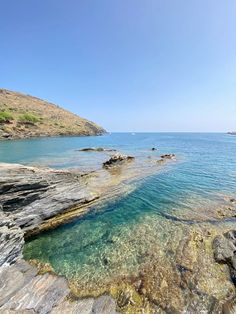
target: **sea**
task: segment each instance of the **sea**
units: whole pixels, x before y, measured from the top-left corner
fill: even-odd
[[[117,150],[122,153],[134,156],[142,161],[165,154],[172,153],[176,155],[176,161],[164,166],[161,170],[138,179],[132,183],[133,187],[129,192],[94,208],[85,215],[55,229],[43,233],[28,240],[25,245],[24,254],[25,259],[37,259],[52,266],[55,272],[79,283],[82,289],[97,287],[98,283],[108,283],[130,276],[135,276],[146,262],[152,259],[152,250],[160,250],[160,254],[170,254],[167,249],[168,243],[178,237],[181,222],[175,222],[186,213],[190,216],[197,217],[198,211],[207,216],[209,207],[216,211],[225,198],[232,198],[236,196],[236,136],[220,133],[112,133],[101,136],[87,137],[64,137],[29,139],[0,142],[0,162],[15,163],[61,169],[79,169],[83,171],[100,169],[104,161],[108,159],[108,152],[82,152],[78,149],[89,147],[100,147]],[[193,219],[191,223],[199,223]],[[191,222],[186,220],[183,224]]]

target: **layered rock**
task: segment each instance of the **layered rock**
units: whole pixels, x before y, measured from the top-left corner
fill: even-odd
[[[175,159],[176,158],[175,154],[166,154],[159,156],[163,159]]]
[[[117,150],[113,149],[106,148],[100,147],[90,147],[86,148],[82,148],[77,151],[84,152],[114,152]]]
[[[96,193],[93,188],[86,187],[86,182],[89,175],[82,175],[77,172],[72,173],[65,171],[56,171],[48,169],[39,169],[31,167],[24,167],[20,165],[12,165],[10,166],[1,164],[0,171],[1,176],[0,181],[1,188],[0,191],[0,203],[2,207],[2,212],[13,218],[16,224],[24,230],[29,230],[35,228],[44,221],[77,205],[83,205],[94,200],[100,195]]]
[[[135,159],[133,156],[131,156],[120,154],[116,154],[112,156],[111,157],[111,158],[105,162],[103,163],[103,167],[106,168],[108,168],[119,165],[125,162],[131,161]]]
[[[37,269],[22,260],[9,267],[0,269],[0,313],[4,314],[9,313],[36,313],[40,314],[53,313],[53,314],[60,313],[67,314],[80,313],[93,314],[91,313],[103,314],[108,313],[113,314],[117,313],[115,301],[109,296],[105,295],[98,298],[79,299],[71,296],[67,281],[64,278],[48,273],[41,275],[37,275]]]
[[[1,251],[0,258],[0,267],[4,265],[8,265],[13,263],[18,259],[22,257],[22,250],[24,243],[24,233],[21,229],[12,219],[8,218],[5,214],[0,211],[0,253]]]
[[[104,313],[116,313],[116,302],[110,296],[106,295],[96,298],[80,299],[71,293],[66,280],[51,273],[37,275],[37,269],[22,260],[22,249],[24,242],[24,235],[40,231],[48,227],[52,227],[87,211],[89,205],[122,192],[124,188],[123,182],[134,175],[134,168],[126,168],[125,173],[121,172],[115,175],[105,170],[88,173],[81,173],[77,170],[71,171],[58,171],[50,169],[42,169],[15,164],[0,164],[0,189],[1,219],[0,230],[1,234],[0,241],[1,249],[0,266],[0,313]],[[126,161],[131,158],[122,156],[122,160]],[[120,183],[123,189],[118,188]]]

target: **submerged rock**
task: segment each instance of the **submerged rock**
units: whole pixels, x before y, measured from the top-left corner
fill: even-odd
[[[215,260],[218,262],[227,264],[229,267],[232,281],[236,286],[236,230],[232,230],[216,237],[215,238],[213,242],[213,247]]]
[[[214,240],[212,245],[213,247],[215,260],[219,263],[227,264],[229,268],[230,272],[231,279],[234,285],[236,286],[236,230],[231,230],[221,235],[216,236]],[[234,295],[229,298],[229,299],[225,301],[222,307],[223,313],[228,314],[232,314],[236,313],[236,303],[235,292]]]
[[[117,150],[113,149],[109,149],[100,147],[96,148],[92,147],[90,148],[83,148],[78,150],[78,151],[85,152],[114,152]]]
[[[175,157],[175,154],[166,154],[159,156],[163,159],[175,159],[176,155]]]
[[[126,155],[118,154],[113,155],[108,161],[107,161],[103,163],[103,167],[106,168],[107,168],[118,165],[122,163],[127,161],[131,161],[135,159],[135,157]]]
[[[230,201],[231,203],[236,204],[236,199],[235,198],[231,198]]]

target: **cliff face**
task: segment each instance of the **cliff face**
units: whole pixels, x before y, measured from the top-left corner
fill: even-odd
[[[0,139],[11,139],[35,137],[46,136],[73,135],[83,136],[90,135],[99,135],[105,132],[104,129],[92,122],[82,118],[58,106],[35,97],[3,89],[0,89]]]

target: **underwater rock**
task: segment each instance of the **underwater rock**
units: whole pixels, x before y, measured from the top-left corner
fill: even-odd
[[[213,244],[214,256],[217,262],[223,262],[227,263],[230,262],[233,266],[233,259],[236,258],[235,254],[236,248],[236,230],[232,230],[225,233],[223,233],[225,234],[216,236],[213,242]]]
[[[107,161],[103,163],[103,167],[106,168],[112,167],[113,166],[118,165],[122,163],[127,161],[131,161],[135,159],[135,157],[121,154],[116,154],[114,155]]]
[[[231,198],[230,201],[231,203],[236,204],[236,199],[235,198]]]
[[[175,159],[176,155],[175,157],[175,154],[166,154],[159,156],[163,159]]]
[[[90,147],[92,148],[83,148],[76,151],[87,152],[114,152],[117,150],[113,149],[108,149],[100,147],[96,148],[94,147]]]
[[[165,162],[165,160],[164,159],[160,159],[156,161],[158,164],[161,164]]]
[[[129,292],[128,290],[126,291],[121,291],[118,296],[117,303],[120,308],[122,308],[130,304],[133,305],[134,305],[135,302],[134,302],[132,298],[132,294],[130,290]]]
[[[235,230],[231,230],[221,235],[216,236],[214,240],[212,245],[213,247],[215,260],[219,263],[223,263],[228,265],[230,272],[231,279],[234,285],[236,286],[236,232]],[[236,313],[236,300],[235,295],[234,295],[225,302],[222,307],[222,313],[229,314],[231,314]]]
[[[223,304],[222,309],[222,313],[225,314],[235,314],[236,312],[236,298],[231,298],[233,299],[228,300]]]
[[[229,267],[232,281],[236,286],[236,230],[230,230],[222,235],[216,236],[214,240],[212,245],[213,247],[215,260],[218,262],[227,264]]]

